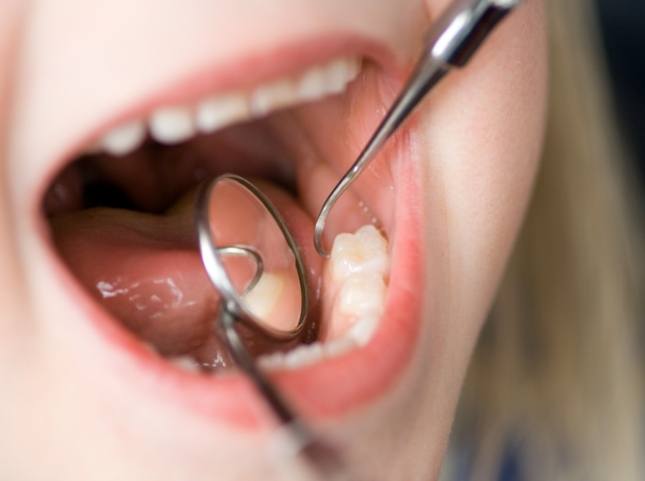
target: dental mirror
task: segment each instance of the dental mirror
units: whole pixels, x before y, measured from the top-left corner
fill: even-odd
[[[211,281],[220,294],[226,310],[245,328],[271,342],[283,342],[293,340],[302,332],[308,308],[308,295],[304,265],[295,242],[279,213],[264,194],[254,184],[243,178],[229,173],[218,177],[201,189],[197,204],[197,226],[199,246],[206,270]]]

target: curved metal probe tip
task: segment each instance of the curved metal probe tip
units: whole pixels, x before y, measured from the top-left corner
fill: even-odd
[[[415,70],[390,109],[356,160],[336,185],[323,203],[315,223],[314,232],[314,246],[319,255],[326,257],[330,254],[325,247],[323,238],[327,220],[332,209],[342,195],[357,178],[386,142],[432,88],[454,67],[464,66],[502,19],[519,4],[522,0],[456,0],[431,27],[426,46]]]
[[[250,292],[258,283],[264,271],[264,263],[262,257],[256,249],[250,246],[237,244],[233,245],[218,247],[217,249],[220,255],[226,256],[247,257],[251,258],[255,265],[255,269],[254,276],[245,288],[243,294]]]

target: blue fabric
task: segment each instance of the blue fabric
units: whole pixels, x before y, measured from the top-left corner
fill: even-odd
[[[499,478],[498,476],[499,481],[522,481],[521,468],[516,446],[511,444],[507,447],[506,452],[500,467]]]
[[[523,481],[521,465],[521,461],[517,444],[513,442],[509,442],[506,447],[504,453],[503,458],[500,464],[497,481]],[[463,448],[455,451],[452,458],[453,466],[452,479],[449,481],[470,481],[476,477],[473,475],[474,451],[470,448]]]

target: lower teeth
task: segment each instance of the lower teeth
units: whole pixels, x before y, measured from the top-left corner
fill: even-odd
[[[367,225],[358,229],[355,234],[341,234],[335,240],[325,274],[325,285],[329,286],[324,293],[326,305],[331,306],[331,312],[326,315],[330,320],[322,334],[323,340],[332,340],[350,336],[360,345],[367,343],[371,337],[370,327],[375,327],[383,309],[389,270],[389,258],[387,241],[374,225]]]
[[[323,317],[329,320],[322,325],[321,341],[312,344],[302,345],[286,353],[277,353],[260,357],[259,362],[265,369],[293,369],[312,364],[320,360],[339,356],[354,348],[366,345],[372,338],[377,327],[385,302],[389,260],[387,239],[372,225],[365,225],[352,234],[340,234],[334,241],[330,258],[325,269],[323,300]]]
[[[323,297],[324,315],[328,320],[324,324],[320,340],[310,344],[302,344],[287,352],[277,352],[259,357],[258,362],[264,370],[290,370],[314,364],[322,360],[337,357],[355,348],[366,345],[372,338],[377,327],[385,302],[389,260],[387,240],[373,225],[366,225],[357,230],[355,234],[341,234],[335,239],[330,258],[326,267]],[[204,368],[211,369],[219,367],[217,362],[205,366],[190,356],[179,356],[171,359],[171,363],[183,371],[194,372]],[[253,302],[256,307],[270,303],[264,296],[270,296],[271,289],[260,288],[260,283]]]

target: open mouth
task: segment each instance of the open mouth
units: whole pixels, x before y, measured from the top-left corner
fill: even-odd
[[[312,327],[286,352],[259,347],[254,354],[300,410],[315,417],[338,415],[378,397],[394,385],[412,356],[419,322],[422,263],[418,174],[412,126],[397,136],[338,205],[330,219],[326,241],[333,249],[329,260],[318,257],[313,246],[313,223],[326,194],[354,159],[389,102],[399,79],[379,56],[348,41],[311,58],[300,54],[283,68],[253,80],[238,81],[251,66],[241,66],[241,74],[226,83],[188,87],[140,101],[141,108],[125,107],[107,125],[83,133],[84,144],[66,160],[48,186],[42,201],[53,252],[66,268],[59,270],[113,352],[132,380],[155,379],[141,383],[157,397],[167,394],[216,417],[255,425],[260,419],[253,390],[235,368],[226,349],[213,330],[219,299],[201,264],[194,233],[194,193],[199,184],[223,173],[234,173],[252,180],[274,203],[284,217],[304,256],[312,302],[309,314]],[[270,313],[283,286],[278,279],[266,278],[253,293],[253,309]]]

